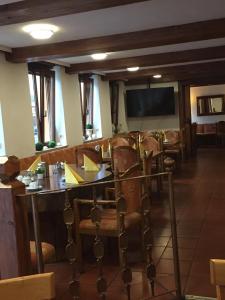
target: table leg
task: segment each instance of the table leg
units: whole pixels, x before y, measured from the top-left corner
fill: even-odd
[[[44,267],[42,249],[41,244],[40,231],[39,218],[37,201],[36,196],[34,193],[33,195],[31,195],[32,213],[33,222],[34,230],[35,244],[37,260],[37,272],[39,273],[43,273],[44,271]]]

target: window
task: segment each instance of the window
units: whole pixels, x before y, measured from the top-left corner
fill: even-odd
[[[85,132],[86,126],[87,124],[91,124],[93,127],[93,79],[88,76],[80,76],[79,80],[80,82],[80,88],[81,104],[82,116],[83,134],[85,137]]]
[[[35,143],[40,142],[45,143],[51,140],[55,140],[55,76],[54,72],[47,70],[33,70],[29,72],[29,83],[30,89],[32,110],[33,120],[33,125],[34,131]]]

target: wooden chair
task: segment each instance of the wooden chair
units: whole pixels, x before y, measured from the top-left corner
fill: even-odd
[[[83,156],[85,155],[89,158],[94,162],[97,164],[102,164],[102,155],[101,151],[102,150],[98,151],[92,148],[84,147],[80,147],[75,150],[76,160],[76,165],[80,167],[84,165]]]
[[[129,133],[120,133],[115,135],[110,139],[110,141],[111,147],[124,146],[129,146],[127,145],[134,146],[136,143],[136,138]]]
[[[129,146],[129,140],[127,138],[120,136],[116,137],[118,136],[114,137],[110,140],[110,142],[111,148],[121,146]]]
[[[144,153],[143,162],[143,175],[151,175],[152,173],[152,159],[153,151],[147,152],[149,151],[145,151]],[[147,178],[146,182],[150,192],[151,192],[151,179],[149,178]]]
[[[164,170],[163,157],[162,145],[161,141],[162,140],[158,141],[152,136],[145,136],[141,143],[140,148],[140,152],[148,151],[149,153],[152,152],[152,157],[151,164],[152,170],[154,173],[158,173]],[[157,177],[156,180],[157,186],[157,190],[159,194],[162,187],[162,181],[160,177]],[[142,156],[143,158],[143,154],[139,154]],[[154,156],[154,160],[153,158]]]
[[[112,168],[113,170],[117,170],[120,173],[124,172],[128,169],[133,165],[139,162],[138,158],[138,154],[137,151],[130,146],[117,146],[119,147],[112,148]]]
[[[116,193],[116,199],[110,201],[108,200],[96,200],[97,207],[101,206],[104,207],[101,211],[101,220],[99,224],[99,236],[115,237],[119,238],[120,232],[121,223],[119,212],[119,199],[118,195],[122,194],[124,197],[126,205],[125,224],[125,229],[129,230],[137,226],[141,226],[142,222],[141,207],[141,202],[142,184],[140,180],[131,180],[125,181],[115,184]],[[89,217],[90,218],[81,219],[79,206],[80,204],[87,205],[94,205],[94,200],[87,200],[75,199],[74,203],[76,226],[75,234],[79,253],[78,257],[80,258],[80,264],[82,267],[82,260],[81,237],[83,235],[96,235],[96,224],[92,222],[93,218]],[[127,170],[122,174],[116,176],[116,179],[123,179],[137,176],[141,175],[140,164],[136,164]],[[119,247],[120,259],[120,265],[121,263],[121,253]],[[115,208],[104,208],[110,205]]]
[[[55,278],[54,273],[44,273],[46,274],[41,274],[22,277],[13,278],[13,279],[0,280],[0,299],[5,300],[23,300],[27,299],[32,300],[48,300],[55,299]]]
[[[165,144],[164,147],[164,153],[167,155],[176,156],[174,157],[178,160],[184,160],[184,149],[183,144],[181,140],[181,135],[179,131],[172,130],[168,130],[166,131],[165,132],[165,136],[168,141],[168,144]]]
[[[215,285],[216,287],[217,300],[224,300],[225,298],[225,260],[215,259],[210,259],[210,270],[211,284]]]
[[[143,150],[148,151],[158,152],[161,151],[160,146],[159,140],[158,142],[153,136],[145,136],[142,141],[141,144],[141,148],[142,146]]]

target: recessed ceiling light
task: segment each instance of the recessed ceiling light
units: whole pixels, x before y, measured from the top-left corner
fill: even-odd
[[[162,77],[162,75],[161,74],[157,74],[152,76],[157,79],[158,79]]]
[[[103,60],[109,55],[106,53],[95,53],[97,54],[93,54],[91,55],[92,59],[97,60]]]
[[[129,67],[128,66],[127,71],[131,72],[134,72],[139,70],[139,67],[137,66],[135,67]]]
[[[58,31],[58,27],[54,25],[50,24],[31,24],[23,27],[23,31],[24,31],[30,34],[33,38],[38,39],[47,39],[51,38],[53,34],[57,31]]]

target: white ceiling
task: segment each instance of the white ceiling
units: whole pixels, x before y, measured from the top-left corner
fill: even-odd
[[[38,21],[41,23],[47,22],[59,26],[60,30],[56,33],[54,37],[47,41],[50,43],[87,38],[107,35],[169,26],[225,17],[225,0],[152,0],[144,2],[94,11],[44,20]],[[158,47],[118,52],[109,54],[108,59],[120,58],[125,57],[167,52],[180,50],[200,48],[219,45],[225,45],[225,38],[213,40]],[[44,41],[38,41],[33,39],[28,35],[22,31],[22,27],[29,23],[0,26],[0,45],[7,47],[18,47],[35,45],[47,42]],[[76,57],[61,59],[62,62],[73,63],[86,62],[91,60],[89,56]],[[0,4],[10,3],[15,1],[0,0]]]

